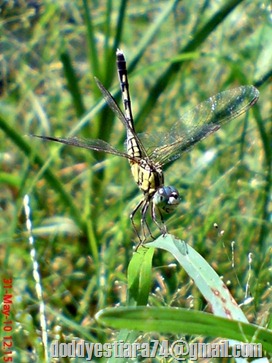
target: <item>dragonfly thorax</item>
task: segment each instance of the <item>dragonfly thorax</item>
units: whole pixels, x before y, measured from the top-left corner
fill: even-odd
[[[176,188],[175,188],[171,186],[161,186],[155,193],[153,197],[153,202],[156,207],[161,210],[167,213],[173,213],[180,201],[180,197],[179,193]]]
[[[136,162],[130,162],[132,174],[135,181],[139,187],[142,192],[149,197],[148,199],[153,196],[158,189],[163,186],[164,182],[164,178],[163,173],[161,168],[158,164],[152,163],[146,158],[143,158]]]

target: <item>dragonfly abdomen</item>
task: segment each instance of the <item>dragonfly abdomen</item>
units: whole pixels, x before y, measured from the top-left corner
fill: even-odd
[[[134,136],[130,132],[130,130],[127,130],[127,138],[126,142],[127,152],[130,157],[137,159],[141,159],[143,155],[142,154],[139,146],[137,141]]]

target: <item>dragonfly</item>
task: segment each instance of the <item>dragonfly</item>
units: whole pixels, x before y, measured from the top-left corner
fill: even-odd
[[[219,93],[209,98],[184,114],[180,118],[170,129],[153,135],[145,133],[141,134],[136,133],[134,124],[125,56],[122,50],[117,49],[116,56],[117,70],[122,96],[124,113],[120,108],[112,95],[96,77],[95,80],[107,104],[123,124],[126,130],[126,151],[120,151],[102,139],[86,139],[77,137],[61,138],[48,136],[32,135],[47,141],[52,141],[64,144],[119,156],[128,159],[134,180],[143,194],[142,198],[130,215],[132,225],[141,244],[146,240],[148,234],[152,237],[151,231],[146,219],[148,210],[150,209],[152,219],[164,236],[168,232],[164,220],[164,215],[175,211],[181,200],[178,190],[172,186],[165,186],[163,168],[167,164],[177,159],[185,152],[189,150],[196,144],[219,129],[221,126],[245,112],[256,103],[259,97],[259,91],[253,86],[242,86]],[[137,210],[141,212],[140,233],[137,228],[134,219]]]

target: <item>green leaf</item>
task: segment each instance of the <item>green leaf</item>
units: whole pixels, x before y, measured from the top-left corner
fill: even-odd
[[[146,246],[161,248],[171,253],[194,281],[196,285],[206,300],[210,305],[214,314],[220,316],[245,322],[248,322],[244,314],[236,302],[231,295],[227,287],[218,275],[201,255],[185,242],[177,239],[173,236],[168,234],[160,237],[156,240],[150,243],[146,244]]]
[[[125,328],[139,331],[148,332],[156,331],[162,333],[181,334],[200,335],[219,338],[218,337],[237,340],[238,341],[248,343],[261,343],[264,350],[272,353],[272,331],[254,325],[215,316],[207,313],[196,311],[191,311],[184,309],[165,307],[129,307],[125,308],[110,308],[102,310],[96,315],[96,319],[101,323],[115,329]]]
[[[147,249],[146,247],[140,247],[137,251],[133,256],[128,268],[128,301],[130,306],[137,305],[146,305],[147,303],[152,281],[152,275],[151,277],[152,269],[152,260],[154,252],[154,248]]]

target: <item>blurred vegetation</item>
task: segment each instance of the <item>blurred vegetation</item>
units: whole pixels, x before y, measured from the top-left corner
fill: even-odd
[[[123,151],[125,136],[123,126],[104,103],[94,80],[94,75],[119,98],[115,59],[116,47],[123,49],[128,63],[132,104],[138,132],[167,129],[186,111],[210,96],[226,89],[245,84],[255,84],[260,92],[260,100],[248,113],[235,120],[176,161],[166,170],[166,183],[177,187],[183,196],[183,203],[167,221],[168,230],[194,247],[222,276],[236,301],[241,304],[249,321],[264,326],[269,324],[271,304],[271,167],[272,163],[271,140],[271,76],[272,52],[271,1],[141,1],[31,1],[16,0],[0,2],[1,57],[0,98],[0,177],[1,275],[14,277],[13,302],[15,362],[42,361],[33,354],[40,351],[39,317],[22,202],[25,193],[31,197],[32,221],[47,313],[49,337],[53,339],[56,326],[61,326],[63,339],[83,338],[91,342],[106,342],[112,339],[112,333],[98,325],[93,317],[100,309],[117,304],[126,304],[127,267],[137,240],[130,223],[129,215],[141,196],[132,179],[127,161],[120,158],[43,142],[27,136],[33,134],[61,136],[76,135],[91,138],[101,138]],[[153,257],[154,278],[150,300],[151,305],[181,306],[206,311],[207,304],[186,274],[172,265],[171,256],[158,250]],[[159,235],[154,225],[154,234]]]

